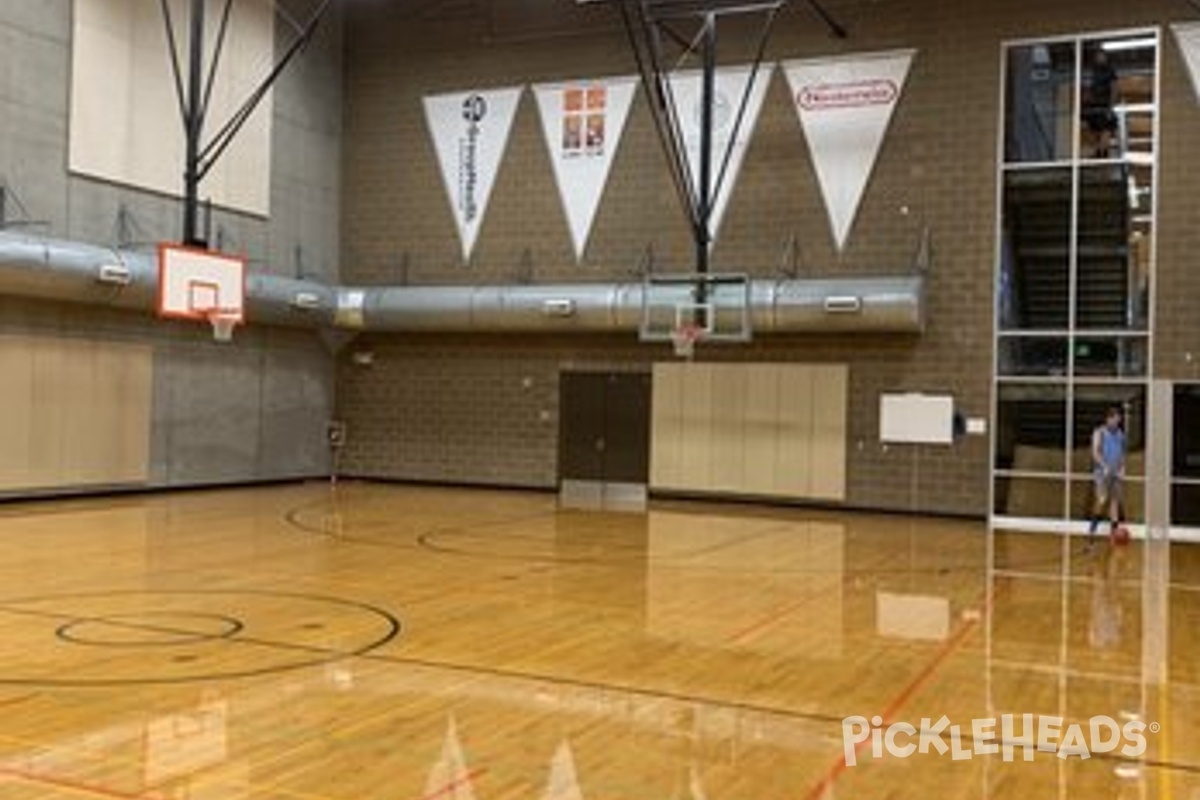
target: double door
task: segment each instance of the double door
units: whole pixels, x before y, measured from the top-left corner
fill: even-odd
[[[615,510],[640,510],[645,508],[650,459],[651,379],[650,374],[637,372],[571,372],[560,374],[560,424],[559,481],[561,502],[566,507]]]

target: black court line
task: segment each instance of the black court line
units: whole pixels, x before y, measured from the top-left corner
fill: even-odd
[[[644,558],[640,559],[624,555],[612,558],[577,557],[495,552],[489,553],[454,547],[433,540],[447,533],[458,535],[458,531],[433,531],[419,535],[417,539],[419,546],[436,553],[476,559],[591,566],[601,567],[636,560],[641,560],[659,567],[681,571],[693,571],[700,572],[717,570],[725,573],[787,575],[819,575],[830,574],[830,570],[798,568],[779,568],[746,570],[724,566],[713,566],[685,563],[687,559],[699,553],[685,553],[676,558],[666,559]],[[836,571],[842,575],[937,575],[987,573],[987,568],[983,565],[950,564],[918,568],[888,569],[866,567],[859,569],[848,568]]]
[[[399,535],[412,536],[416,541],[409,542],[350,535],[332,532],[323,527],[303,521],[302,515],[311,511],[318,510],[320,506],[315,502],[302,505],[290,510],[284,514],[284,521],[293,528],[336,541],[360,545],[403,550],[412,550],[421,548],[419,541],[420,537],[433,534],[450,533],[464,533],[554,517],[556,511],[540,512],[484,522],[474,525],[436,527],[427,531],[412,533],[404,531],[395,531]]]
[[[390,611],[369,604],[321,595],[253,590],[165,590],[161,591],[138,591],[92,592],[17,599],[0,602],[0,613],[73,623],[90,622],[146,633],[180,636],[197,636],[200,632],[171,626],[148,624],[24,608],[19,605],[40,602],[93,599],[100,597],[169,595],[178,596],[228,596],[245,595],[298,600],[342,606],[367,612],[386,623],[386,632],[361,646],[347,650],[280,641],[237,634],[221,641],[320,656],[308,660],[259,668],[167,677],[149,677],[114,679],[63,679],[5,678],[0,674],[0,686],[32,686],[52,688],[106,688],[137,685],[170,685],[231,680],[277,674],[365,656],[395,640],[402,632],[402,624]]]
[[[415,543],[388,540],[337,533],[304,521],[302,514],[326,507],[325,501],[316,500],[291,509],[284,514],[285,522],[296,529],[346,543],[405,550],[421,549],[445,555],[480,559],[595,566],[617,563],[620,559],[608,558],[571,557],[479,552],[453,547],[433,540],[441,536],[471,537],[474,532],[507,525],[553,517],[558,513],[557,509],[536,514],[501,519],[473,525],[438,527],[415,534]],[[912,569],[845,569],[840,572],[847,575],[885,574],[946,575],[954,573],[987,573],[986,565],[951,564]],[[1042,559],[1014,562],[1005,569],[1051,565],[1062,562],[1063,556],[1059,554]],[[654,559],[655,564],[681,570],[706,570],[714,568],[680,563],[672,559]],[[780,519],[777,515],[751,515],[748,519],[769,519],[784,524],[802,524],[808,522],[829,522],[821,519],[795,520]],[[773,569],[772,574],[827,574],[821,570],[792,569]],[[546,541],[531,537],[507,536],[511,540]],[[704,513],[698,510],[688,515],[700,516]],[[684,554],[683,560],[696,554]],[[626,551],[633,549],[617,547]]]
[[[397,637],[398,631],[379,644],[353,650],[243,636],[231,637],[230,642],[324,656],[321,660],[258,670],[205,676],[155,679],[123,679],[80,682],[48,680],[0,680],[0,685],[32,685],[59,688],[110,688],[115,686],[175,684],[254,677],[306,668],[342,660],[357,659],[394,666],[412,666],[589,689],[609,690],[640,696],[678,701],[773,715],[841,724],[841,718],[812,712],[800,712],[735,701],[729,701],[618,684],[603,683],[503,669],[457,664],[374,652]],[[60,621],[86,618],[62,613],[12,607],[8,604],[103,596],[95,592],[41,598],[28,598],[0,603],[0,612]],[[127,622],[113,625],[145,632],[183,634],[196,633],[171,627]],[[176,590],[167,594],[230,594],[224,591],[195,592]],[[375,607],[333,598],[320,598],[368,609]],[[240,591],[233,593],[262,594],[273,597],[281,596],[271,592]],[[316,595],[291,595],[300,599],[314,599]],[[122,594],[145,594],[141,592],[128,592]]]
[[[57,688],[109,688],[128,685],[157,685],[226,680],[275,674],[343,660],[357,659],[394,666],[410,666],[594,690],[610,691],[637,696],[834,725],[841,729],[843,717],[817,712],[807,712],[749,703],[613,683],[604,683],[564,677],[496,668],[457,664],[413,657],[395,656],[374,652],[392,639],[394,635],[372,648],[346,651],[326,647],[240,636],[228,641],[317,654],[327,657],[312,662],[209,677],[191,677],[172,679],[97,681],[78,683],[22,681],[24,685],[41,685]],[[1200,775],[1200,765],[1151,759],[1141,760],[1108,753],[1095,753],[1094,757],[1115,762]],[[19,613],[63,619],[66,615],[28,610],[13,610],[0,603],[0,612]],[[364,608],[374,608],[365,604],[314,595],[290,595],[300,599],[318,598]],[[239,593],[281,596],[277,593],[247,590]],[[140,629],[147,627],[133,622],[119,626]],[[174,630],[158,626],[148,626],[157,632]],[[19,702],[37,696],[33,693],[10,702]],[[200,591],[195,594],[230,594],[214,590],[208,592]],[[168,594],[193,594],[179,589]],[[966,739],[974,745],[975,739],[971,733]],[[0,679],[0,685],[15,683]],[[94,597],[99,595],[85,594],[81,597]]]
[[[363,657],[369,661],[461,672],[585,689],[612,691],[632,695],[714,707],[813,722],[836,724],[839,740],[843,717],[817,712],[798,711],[737,701],[723,700],[682,693],[656,690],[620,684],[604,683],[496,668],[456,664],[432,660],[375,653]],[[1141,760],[1108,753],[1095,753],[1095,757],[1118,762],[1200,774],[1200,765],[1158,760]],[[973,733],[962,738],[975,744]]]
[[[148,611],[137,614],[119,614],[78,618],[62,625],[55,632],[56,637],[69,643],[87,646],[118,648],[161,647],[175,647],[206,643],[231,638],[244,630],[244,623],[239,619],[221,614],[186,611],[175,612],[167,611]],[[87,624],[96,624],[103,627],[150,632],[176,637],[173,641],[146,641],[89,639],[79,635],[75,629]],[[223,631],[216,633],[172,629],[139,623],[127,623],[129,619],[138,616],[147,617],[162,616],[187,617],[197,620],[215,621],[225,627]]]
[[[66,499],[42,500],[32,500],[21,498],[8,501],[9,506],[5,508],[5,501],[0,499],[0,520],[44,517],[95,512],[104,512],[137,507],[137,502],[130,500],[107,500],[95,499],[89,500],[72,496]],[[19,504],[26,504],[41,506],[25,508]]]

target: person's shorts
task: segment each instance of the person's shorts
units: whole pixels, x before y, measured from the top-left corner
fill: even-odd
[[[1110,475],[1096,474],[1094,477],[1094,486],[1097,502],[1108,502],[1115,499],[1118,503],[1122,501],[1122,481],[1120,477],[1116,475]]]

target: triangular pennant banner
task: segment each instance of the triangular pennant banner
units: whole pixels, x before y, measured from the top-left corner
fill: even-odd
[[[577,260],[582,259],[594,220],[614,161],[639,79],[632,77],[535,86],[534,90],[559,191],[572,236]]]
[[[583,800],[583,795],[579,783],[573,754],[568,742],[564,740],[559,747],[552,761],[547,788],[542,800]]]
[[[1176,23],[1172,27],[1190,74],[1193,87],[1200,102],[1200,23]]]
[[[710,190],[717,193],[713,201],[710,222],[711,240],[715,242],[750,142],[753,136],[774,68],[774,64],[761,64],[756,74],[752,66],[719,68],[716,72],[715,87],[714,120]],[[697,71],[672,73],[668,81],[675,101],[683,137],[692,188],[699,186],[700,162],[702,75]],[[747,97],[740,127],[737,123],[743,99]],[[722,173],[728,153],[728,162]]]
[[[467,769],[465,756],[458,734],[455,720],[451,716],[439,758],[432,767],[427,780],[425,791],[425,797],[437,797],[443,800],[475,800],[471,774]]]
[[[518,87],[480,91],[469,91],[426,97],[424,101],[426,117],[462,244],[464,261],[470,260],[506,148],[522,90]]]
[[[784,68],[821,188],[838,251],[844,248],[895,109],[899,102],[915,51],[901,51],[788,62]]]

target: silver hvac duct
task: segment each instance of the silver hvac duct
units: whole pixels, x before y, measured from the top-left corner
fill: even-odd
[[[155,307],[157,272],[151,259],[96,246],[66,241],[0,234],[0,293],[26,297],[111,307],[143,310]]]
[[[121,250],[74,242],[0,233],[0,294],[152,312],[157,306],[158,269],[156,256],[145,252]],[[332,324],[337,295],[335,290],[323,284],[268,275],[251,275],[247,281],[247,318],[262,324],[313,328]]]
[[[501,286],[345,288],[339,290],[338,326],[347,328],[383,332],[465,333],[470,332],[520,333],[555,332],[571,333],[638,332],[644,309],[644,287],[642,283]],[[750,318],[755,334],[790,333],[917,333],[923,329],[923,276],[877,278],[752,281],[750,288]],[[720,313],[730,313],[735,304],[716,302]],[[675,288],[680,300],[687,300],[688,287]],[[737,292],[736,287],[713,287],[713,291]]]
[[[451,333],[591,333],[639,331],[644,309],[644,285],[632,283],[435,287],[332,287],[311,281],[256,274],[247,280],[247,318],[253,323],[314,328],[332,326],[361,331]],[[924,322],[924,277],[916,275],[903,277],[794,280],[754,280],[750,287],[750,316],[754,333],[918,333]],[[0,232],[0,294],[146,311],[155,309],[158,282],[156,258],[150,254]]]

